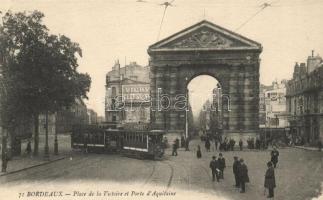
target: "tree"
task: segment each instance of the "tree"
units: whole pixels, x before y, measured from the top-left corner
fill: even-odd
[[[71,106],[77,98],[87,98],[86,95],[90,88],[91,80],[89,75],[80,73],[77,70],[78,65],[77,60],[77,54],[82,57],[82,51],[78,44],[72,41],[67,37],[63,35],[58,36],[50,34],[48,29],[42,22],[44,15],[38,11],[34,11],[30,13],[24,12],[13,13],[7,12],[3,18],[3,25],[1,33],[5,39],[4,42],[5,55],[12,57],[12,61],[6,65],[6,69],[8,78],[15,83],[13,90],[15,95],[15,99],[12,103],[14,106],[19,105],[19,110],[29,113],[33,116],[35,131],[34,135],[35,140],[34,155],[38,154],[39,133],[38,126],[38,119],[40,114],[45,114],[52,113],[64,108]]]

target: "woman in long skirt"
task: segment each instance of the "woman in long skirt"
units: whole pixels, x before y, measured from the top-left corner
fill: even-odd
[[[196,154],[198,159],[202,157],[200,145],[198,145],[197,148],[197,154]]]

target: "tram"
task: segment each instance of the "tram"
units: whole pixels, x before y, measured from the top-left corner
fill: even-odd
[[[157,159],[162,157],[164,153],[164,150],[162,142],[164,133],[164,131],[158,130],[135,130],[113,129],[110,127],[99,125],[78,125],[73,127],[73,130],[71,136],[71,145],[72,149],[80,149],[85,150],[89,152],[102,153],[119,153],[123,155],[137,158],[148,159]]]

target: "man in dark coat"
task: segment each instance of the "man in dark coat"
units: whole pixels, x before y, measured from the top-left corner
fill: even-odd
[[[217,161],[215,156],[213,156],[209,166],[211,168],[212,174],[212,181],[215,181],[215,176],[217,180],[218,183],[219,181],[219,174],[218,176],[219,166],[218,161]]]
[[[189,142],[190,142],[189,138],[186,138],[185,141],[185,151],[189,151]]]
[[[239,177],[241,189],[240,193],[245,193],[245,183],[249,182],[248,170],[246,165],[245,164],[243,159],[240,159],[240,166],[238,172],[239,170]]]
[[[274,196],[274,188],[276,187],[275,180],[275,175],[273,166],[272,162],[268,162],[267,165],[268,168],[266,172],[265,177],[264,187],[268,189],[269,191],[269,196],[268,194],[267,198],[273,198]]]
[[[234,147],[236,142],[235,141],[234,139],[230,139],[230,147],[231,151],[234,151]]]
[[[176,148],[177,150],[180,146],[180,142],[178,138],[175,139]]]
[[[207,152],[211,151],[210,150],[210,140],[207,136],[205,143],[205,147]]]
[[[26,151],[28,155],[30,154],[32,150],[31,149],[31,141],[29,140],[27,144]]]
[[[234,156],[233,171],[235,179],[235,187],[240,187],[239,174],[240,163],[237,156]]]
[[[240,152],[241,151],[243,150],[243,142],[241,138],[239,141]]]
[[[182,148],[185,147],[185,139],[183,135],[181,137],[181,146]]]
[[[274,167],[275,169],[278,162],[278,159],[279,153],[277,149],[276,148],[275,146],[271,152],[271,162],[273,163]]]
[[[176,156],[179,154],[177,153],[178,143],[175,141],[177,140],[175,140],[172,147],[172,156]]]
[[[84,139],[83,143],[84,141],[83,145],[83,149],[84,153],[88,153],[88,142],[89,138],[88,135],[84,135]]]
[[[224,179],[224,169],[226,166],[225,159],[222,154],[223,153],[219,153],[218,163],[220,172],[219,177],[219,178]]]

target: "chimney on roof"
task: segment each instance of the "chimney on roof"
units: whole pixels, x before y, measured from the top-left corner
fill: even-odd
[[[307,68],[305,63],[300,63],[300,66],[299,71],[300,75],[302,75],[306,73],[307,72]]]
[[[312,55],[308,57],[307,62],[307,72],[309,73],[313,71],[317,68],[318,68],[320,63],[322,62],[322,58],[319,55],[315,56],[314,55],[314,50],[312,50]]]
[[[299,67],[300,69],[298,62],[296,62],[294,67],[293,78],[295,79],[299,74]]]

